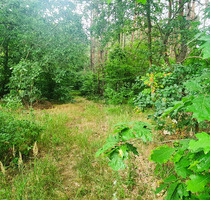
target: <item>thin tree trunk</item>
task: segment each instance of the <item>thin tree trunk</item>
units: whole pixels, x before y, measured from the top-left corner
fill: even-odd
[[[90,34],[91,34],[91,41],[90,56],[90,62],[91,70],[95,71],[94,70],[95,66],[95,41],[92,30]],[[94,11],[95,10],[92,10],[91,17],[91,27],[93,25]]]
[[[146,4],[147,21],[148,25],[148,34],[147,32],[148,36],[148,43],[149,59],[149,68],[151,68],[152,64],[152,41],[151,32],[152,28],[151,21],[151,0],[148,0]]]
[[[98,93],[99,95],[101,90],[100,83],[100,63],[101,65],[100,60],[100,49],[99,38],[97,41],[97,75],[98,89]]]
[[[193,21],[195,18],[195,0],[193,0],[192,5],[191,18]]]

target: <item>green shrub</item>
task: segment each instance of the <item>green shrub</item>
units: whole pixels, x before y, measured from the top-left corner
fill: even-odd
[[[41,71],[40,67],[39,67],[38,63],[32,63],[28,61],[21,61],[16,65],[12,67],[12,75],[10,78],[10,83],[8,84],[10,91],[11,92],[7,95],[5,100],[7,100],[7,97],[21,100],[22,103],[26,105],[32,105],[32,103],[41,97],[41,91],[36,86],[36,81]]]
[[[82,95],[89,96],[93,96],[98,94],[98,88],[97,79],[97,75],[94,73],[90,71],[89,71],[84,74],[83,74],[81,78],[82,86],[80,87],[80,91]]]
[[[42,129],[39,125],[34,122],[25,119],[19,120],[15,117],[10,112],[6,112],[2,110],[0,110],[0,142],[1,140],[0,147],[0,160],[5,160],[5,162],[7,162],[12,159],[11,158],[13,153],[14,158],[19,151],[24,155],[28,155],[29,151],[32,147],[34,144],[34,142],[38,140]]]

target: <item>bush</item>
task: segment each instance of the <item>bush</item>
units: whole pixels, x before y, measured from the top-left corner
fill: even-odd
[[[38,77],[41,71],[40,67],[39,67],[38,63],[31,63],[27,61],[20,61],[20,63],[12,67],[13,68],[12,75],[10,78],[10,83],[8,84],[10,91],[10,93],[5,97],[10,97],[15,99],[19,99],[25,105],[32,105],[33,102],[40,98],[41,94],[41,91],[37,88],[35,84]]]
[[[24,155],[27,155],[34,144],[34,142],[38,140],[42,129],[39,125],[34,122],[25,119],[19,120],[12,116],[12,113],[3,111],[4,110],[0,110],[0,142],[1,140],[0,147],[0,160],[4,160],[7,162],[12,159],[11,158],[13,153],[14,158],[19,151]]]
[[[80,91],[82,95],[91,96],[98,94],[98,88],[97,79],[97,75],[90,71],[87,72],[81,76],[82,87],[81,85],[80,90]]]

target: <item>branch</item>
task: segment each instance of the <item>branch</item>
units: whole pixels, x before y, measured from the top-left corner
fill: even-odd
[[[192,56],[184,58],[182,61],[179,62],[181,63],[188,59],[195,58],[202,59],[206,61],[208,63],[209,63],[207,58],[205,58],[205,59],[200,56]]]

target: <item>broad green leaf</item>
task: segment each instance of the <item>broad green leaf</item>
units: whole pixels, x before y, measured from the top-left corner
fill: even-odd
[[[107,0],[107,4],[109,5],[110,4],[112,0]]]
[[[125,144],[121,146],[120,145],[119,151],[120,157],[124,158],[122,159],[127,159],[128,155],[128,149],[126,145]]]
[[[125,169],[126,166],[124,162],[123,161],[123,160],[118,153],[114,153],[114,155],[112,157],[110,163],[109,161],[109,165],[113,170],[117,171],[121,169]]]
[[[146,0],[136,0],[138,4],[139,3],[140,3],[144,4],[148,1]]]
[[[210,121],[210,95],[199,95],[198,97],[193,100],[192,101],[192,105],[188,106],[186,110],[186,111],[193,112],[193,117],[197,119],[199,123],[200,122],[206,120]]]
[[[203,89],[199,83],[195,80],[191,80],[193,81],[188,81],[185,83],[184,84],[186,87],[188,91],[193,92],[201,92]]]
[[[161,117],[165,117],[166,116],[170,113],[175,110],[178,110],[184,106],[184,103],[182,101],[178,101],[173,103],[175,104],[174,107],[170,107],[166,109],[165,110]]]
[[[170,186],[168,190],[167,191],[167,195],[165,199],[166,200],[179,200],[179,196],[177,192],[177,187],[179,183],[177,182],[170,184]]]
[[[189,149],[193,152],[205,151],[204,152],[206,155],[210,150],[210,135],[206,134],[208,133],[203,132],[201,133],[196,134],[196,138],[197,136],[198,140],[191,140],[189,144]]]
[[[189,195],[189,191],[188,193],[187,188],[185,184],[183,183],[179,184],[179,185],[177,189],[177,193],[178,193],[180,198],[183,199],[185,199],[182,197],[188,197]]]
[[[152,135],[150,127],[151,129],[151,125],[145,122],[138,122],[138,124],[137,122],[133,128],[133,133],[135,134],[136,138],[141,139],[145,142],[150,141],[152,141]]]
[[[181,176],[182,178],[186,178],[187,176],[190,172],[191,171],[187,169],[190,164],[190,162],[187,157],[183,157],[179,162],[175,163],[175,170],[178,176]]]
[[[121,139],[124,141],[131,140],[129,139],[134,139],[135,137],[135,136],[132,131],[131,129],[126,129],[128,130],[123,130],[120,135],[121,135]]]
[[[139,155],[136,147],[132,146],[134,145],[127,143],[126,144],[128,151],[134,152],[132,153],[135,155]]]
[[[210,35],[205,35],[207,36],[203,36],[200,40],[204,40],[206,42],[202,45],[201,45],[199,49],[203,49],[203,58],[206,59],[210,57]]]
[[[125,131],[131,129],[127,126],[119,126],[113,131],[114,135],[115,133],[119,133],[123,131]]]
[[[159,147],[155,150],[153,152],[151,156],[151,160],[152,160],[157,163],[161,163],[159,164],[165,163],[170,159],[172,154],[174,153],[175,149],[171,147],[168,147],[167,145],[163,145],[165,146]]]
[[[208,191],[204,193],[203,193],[199,195],[198,194],[198,199],[203,200],[209,200],[209,192]]]
[[[197,170],[198,172],[207,171],[210,169],[210,151],[208,154],[204,155],[199,159],[199,163],[197,165]]]
[[[170,183],[176,181],[177,179],[175,175],[171,175],[173,176],[167,177],[168,178],[164,179],[164,183]]]
[[[156,188],[155,194],[158,194],[159,193],[169,185],[167,184],[161,184],[160,186]]]
[[[205,187],[209,181],[210,176],[209,178],[209,176],[199,175],[191,175],[190,178],[192,180],[189,180],[186,182],[187,186],[187,190],[193,192],[193,193],[200,192],[204,191],[205,189]]]
[[[115,136],[109,136],[108,140],[107,138],[107,143],[104,144],[103,147],[96,152],[95,157],[97,157],[101,155],[101,154],[106,152],[108,150],[114,147],[119,141],[119,137]]]

